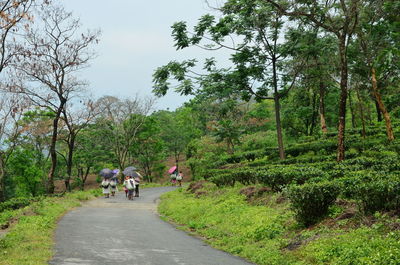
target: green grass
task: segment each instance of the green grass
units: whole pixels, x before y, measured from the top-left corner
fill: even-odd
[[[84,191],[74,192],[61,197],[49,197],[37,202],[33,203],[29,206],[12,212],[7,212],[3,215],[4,212],[0,215],[4,222],[6,218],[18,218],[18,220],[13,224],[4,238],[0,239],[0,264],[5,265],[32,265],[47,264],[52,255],[53,245],[53,235],[58,219],[66,212],[72,208],[80,205],[80,201],[87,200],[92,198],[101,194],[100,190],[93,190],[89,191]]]
[[[369,226],[363,225],[363,221],[366,217],[355,216],[351,219],[347,219],[332,223],[334,217],[338,215],[338,206],[332,207],[329,222],[323,222],[313,227],[306,229],[297,224],[287,202],[278,203],[279,194],[270,193],[263,196],[264,206],[250,205],[239,191],[244,186],[238,186],[220,189],[208,184],[197,196],[180,189],[168,193],[162,196],[162,200],[159,206],[159,211],[165,219],[178,224],[179,228],[201,236],[212,246],[245,258],[257,264],[400,264],[400,231],[389,228],[394,224],[400,224],[400,220],[382,215],[378,218],[374,217],[374,224]],[[289,248],[288,246],[297,244],[299,247]]]

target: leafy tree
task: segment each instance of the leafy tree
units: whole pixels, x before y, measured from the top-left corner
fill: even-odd
[[[179,169],[179,162],[182,154],[186,148],[187,144],[193,139],[199,137],[201,133],[198,128],[197,121],[197,116],[195,112],[192,108],[188,107],[183,107],[178,109],[174,112],[162,111],[157,112],[152,115],[156,118],[161,129],[160,135],[169,151],[174,155],[176,165]]]
[[[44,193],[42,178],[43,172],[37,163],[35,151],[33,149],[25,148],[17,148],[12,154],[9,160],[8,167],[8,174],[12,176],[12,182],[14,182],[16,187],[16,194],[23,197],[28,196],[37,196]]]
[[[199,23],[194,28],[194,32],[190,33],[185,22],[178,22],[173,25],[173,34],[176,48],[181,49],[191,46],[201,46],[206,49],[217,50],[222,48],[231,50],[233,54],[231,58],[233,69],[216,69],[214,60],[210,59],[205,62],[204,69],[209,72],[205,75],[196,74],[192,69],[196,64],[196,60],[189,60],[181,63],[171,62],[163,67],[158,68],[153,75],[154,85],[154,93],[159,96],[165,95],[170,86],[170,79],[175,79],[181,83],[175,89],[182,94],[197,94],[202,93],[222,95],[230,95],[235,94],[248,101],[253,97],[259,100],[264,99],[274,100],[275,106],[275,117],[280,158],[285,159],[280,113],[280,99],[291,89],[298,74],[299,68],[294,72],[282,72],[282,64],[287,52],[284,47],[281,36],[284,30],[284,21],[280,13],[276,11],[263,1],[255,0],[247,1],[229,0],[219,10],[222,16],[218,19],[211,15],[205,15],[199,19]],[[209,40],[210,42],[202,46],[202,40]],[[227,44],[227,40],[233,40],[232,46]],[[235,44],[236,40],[240,44]],[[199,86],[200,90],[195,85]]]
[[[72,176],[73,160],[74,153],[75,149],[76,139],[78,135],[89,123],[93,121],[98,114],[98,110],[91,101],[89,101],[84,103],[81,109],[72,110],[72,106],[66,106],[63,111],[63,121],[66,129],[62,138],[66,144],[67,148],[66,156],[59,152],[59,153],[64,159],[66,163],[66,175],[64,178],[65,185],[67,191],[71,191],[70,182]]]
[[[143,126],[139,129],[135,143],[135,144],[131,146],[135,159],[143,170],[144,176],[148,181],[152,182],[154,177],[154,173],[159,173],[160,165],[163,169],[162,161],[165,157],[165,145],[161,137],[160,123],[153,117],[150,117],[145,120]]]
[[[356,47],[357,51],[355,58],[356,59],[355,66],[359,74],[362,74],[365,79],[370,79],[372,94],[377,104],[379,112],[383,114],[385,121],[387,137],[389,141],[394,141],[394,135],[390,115],[382,98],[382,89],[398,78],[400,69],[398,65],[400,61],[400,53],[394,42],[392,30],[394,30],[391,23],[385,19],[385,13],[389,11],[385,9],[385,1],[365,1],[365,5],[362,11],[360,19],[360,24],[357,33]]]
[[[337,161],[342,161],[345,157],[345,136],[346,114],[346,108],[348,93],[348,47],[351,39],[359,22],[359,17],[362,1],[358,0],[338,1],[300,1],[286,0],[282,1],[270,0],[264,0],[262,1],[272,4],[280,13],[289,17],[297,19],[323,29],[328,32],[336,36],[339,57],[340,79],[340,84],[339,113],[338,136],[338,142]]]

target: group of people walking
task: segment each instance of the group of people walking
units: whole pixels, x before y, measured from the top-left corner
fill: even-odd
[[[173,172],[170,176],[171,182],[173,186],[177,186],[176,185],[178,182],[178,186],[181,187],[182,185],[183,174],[182,171],[179,171],[179,174],[177,170]]]
[[[133,197],[139,197],[139,187],[142,177],[139,173],[135,171],[130,174],[125,174],[125,178],[122,184],[127,199],[129,200],[133,200]],[[114,197],[116,192],[118,192],[118,176],[120,171],[117,169],[112,170],[113,174],[111,178],[105,177],[104,176],[101,185],[105,198],[109,198],[111,193],[112,198],[113,197]]]

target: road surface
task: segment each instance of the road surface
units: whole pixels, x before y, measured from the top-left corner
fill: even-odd
[[[241,259],[210,247],[200,240],[191,236],[160,219],[156,212],[156,201],[162,193],[172,190],[172,187],[141,189],[141,196],[133,201],[126,200],[124,194],[118,193],[115,198],[102,198],[90,201],[68,213],[60,220],[56,232],[55,256],[49,263],[53,265],[136,265],[171,265],[175,264],[184,265],[236,265],[251,264]]]

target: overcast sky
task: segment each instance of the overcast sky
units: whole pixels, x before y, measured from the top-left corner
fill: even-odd
[[[92,63],[90,68],[84,70],[83,75],[85,79],[89,81],[92,94],[97,98],[103,95],[110,95],[124,97],[134,96],[137,92],[141,97],[152,95],[152,74],[156,68],[165,64],[172,60],[180,60],[196,58],[218,57],[221,61],[226,60],[227,55],[222,53],[204,51],[199,48],[189,48],[179,51],[174,48],[171,33],[171,25],[175,22],[186,21],[193,26],[203,14],[212,12],[206,5],[204,0],[115,0],[111,1],[101,0],[63,0],[65,8],[71,11],[80,18],[84,28],[101,29],[102,33],[99,44],[96,48],[98,56]],[[168,95],[157,100],[157,109],[174,109],[182,105],[189,98],[180,96],[174,93],[168,93]]]

